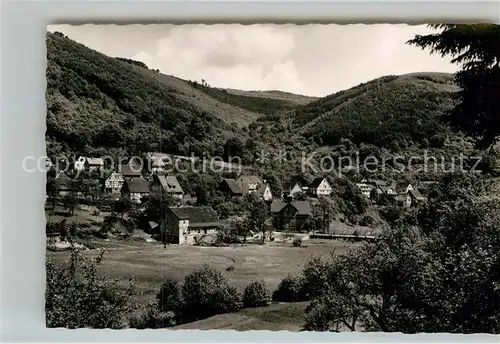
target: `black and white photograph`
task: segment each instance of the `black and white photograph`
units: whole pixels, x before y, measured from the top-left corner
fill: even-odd
[[[248,24],[48,25],[46,35],[46,157],[24,159],[23,168],[46,173],[46,264],[45,311],[47,328],[195,330],[363,332],[500,334],[500,67],[500,24],[347,24]]]

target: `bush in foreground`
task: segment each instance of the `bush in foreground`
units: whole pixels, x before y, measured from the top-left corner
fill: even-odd
[[[277,289],[273,293],[272,300],[278,302],[290,302],[303,301],[304,298],[302,294],[302,283],[299,277],[286,276],[280,283]]]
[[[300,238],[295,238],[292,243],[292,246],[295,247],[302,247],[302,239]]]
[[[56,266],[49,259],[46,263],[46,326],[52,328],[56,327],[77,328],[108,328],[119,329],[127,326],[127,317],[132,310],[131,297],[134,293],[132,283],[124,292],[117,288],[115,281],[96,272],[102,261],[103,252],[95,259],[86,258],[79,250],[75,248],[71,250],[69,260],[63,264]]]
[[[183,302],[182,301],[182,293],[181,286],[176,280],[167,277],[162,284],[158,293],[156,297],[158,303],[157,305],[159,310],[163,312],[174,312],[177,316],[181,311]]]
[[[236,288],[230,286],[226,278],[218,271],[206,265],[200,269],[193,272],[186,276],[182,288],[183,307],[182,308],[182,317],[184,321],[194,321],[212,316],[218,314],[228,313],[237,311],[242,308],[241,297]]]
[[[255,281],[248,285],[245,289],[243,295],[243,307],[260,307],[267,306],[270,301],[270,293],[265,282],[263,281]]]
[[[139,315],[130,319],[130,327],[138,329],[145,329],[149,328],[154,329],[160,328],[171,327],[176,325],[175,317],[175,313],[171,311],[164,312],[160,310],[159,304],[155,302],[148,304],[144,311]]]

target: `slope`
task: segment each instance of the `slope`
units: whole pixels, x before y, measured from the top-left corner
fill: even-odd
[[[386,76],[328,96],[296,108],[292,125],[306,137],[312,137],[322,145],[331,145],[339,143],[342,138],[348,139],[357,144],[363,143],[384,146],[391,144],[398,145],[442,145],[450,131],[437,118],[453,105],[453,95],[458,89],[453,82],[453,75],[436,73],[415,73],[398,76]]]
[[[245,138],[247,134],[241,128],[263,115],[218,100],[195,88],[186,81],[150,70],[141,62],[120,58],[113,58],[88,48],[58,33],[47,33],[46,39],[47,53],[47,88],[46,92],[47,110],[47,128],[46,133],[48,154],[55,154],[64,151],[89,151],[101,148],[106,151],[112,149],[125,149],[130,153],[144,152],[155,149],[177,153],[187,153],[184,151],[206,152],[213,155],[220,155],[222,146],[227,139],[234,136]]]
[[[230,124],[234,123],[239,127],[243,127],[248,125],[257,119],[263,114],[253,111],[252,107],[237,106],[240,102],[237,101],[233,102],[224,101],[221,97],[214,97],[210,94],[216,92],[205,91],[191,82],[172,76],[163,74],[157,71],[139,67],[133,69],[147,77],[152,78],[162,84],[177,91],[177,96],[181,99],[197,107],[202,110],[212,114],[216,117]]]
[[[284,331],[291,331],[296,332],[301,331],[304,323],[305,310],[308,304],[307,302],[299,302],[295,303],[273,303],[267,307],[249,308],[240,310],[239,312],[218,315],[205,319],[176,326],[168,329],[179,330],[227,330],[246,331],[251,330]]]

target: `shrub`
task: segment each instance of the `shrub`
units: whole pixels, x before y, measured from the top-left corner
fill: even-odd
[[[302,282],[299,277],[286,276],[280,283],[277,289],[273,292],[272,299],[273,301],[282,302],[292,302],[305,300],[302,294]]]
[[[301,247],[302,245],[302,239],[300,238],[295,238],[292,243],[292,246],[295,247]]]
[[[263,281],[255,281],[248,285],[245,289],[243,295],[243,307],[258,307],[267,306],[270,301],[270,293],[265,282]]]
[[[193,321],[206,318],[214,315],[238,311],[241,307],[241,297],[235,288],[229,285],[227,279],[218,271],[206,265],[200,269],[193,272],[186,276],[182,288],[183,307],[182,314],[183,321]]]
[[[175,317],[175,313],[170,311],[165,312],[161,311],[158,303],[150,303],[142,313],[138,316],[131,318],[129,322],[131,328],[142,329],[150,328],[153,329],[169,327],[176,325]]]
[[[329,288],[331,281],[336,278],[331,262],[317,257],[314,257],[308,260],[303,269],[301,279],[302,284],[301,289],[302,295],[309,300],[324,294]]]
[[[158,293],[156,297],[158,304],[158,309],[163,312],[171,311],[178,315],[181,311],[182,305],[182,300],[181,287],[179,283],[175,280],[171,278],[166,278],[162,284]]]
[[[78,249],[73,248],[68,261],[61,265],[56,266],[49,259],[46,263],[46,302],[45,306],[46,316],[46,326],[52,328],[56,327],[77,328],[109,328],[118,329],[127,326],[127,317],[132,309],[130,298],[135,292],[131,283],[125,291],[121,291],[116,286],[116,282],[103,275],[97,274],[97,270],[102,261],[103,253],[94,259],[84,257]]]

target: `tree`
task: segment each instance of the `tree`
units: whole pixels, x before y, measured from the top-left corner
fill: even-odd
[[[245,146],[243,142],[237,137],[233,137],[233,138],[228,139],[224,145],[224,160],[230,162],[231,159],[235,158],[239,158],[241,159],[245,153]]]
[[[333,204],[331,200],[331,199],[324,197],[320,197],[318,206],[319,208],[319,214],[322,222],[321,224],[324,232],[329,232],[329,226],[332,220],[333,220],[334,208]]]
[[[342,209],[347,218],[351,220],[357,215],[363,214],[366,210],[369,204],[367,199],[361,192],[357,187],[357,186],[349,181],[347,181],[345,191],[340,195],[343,202],[341,204],[343,209]]]
[[[74,191],[72,191],[65,196],[64,195],[63,202],[64,206],[68,211],[68,215],[73,217],[75,208],[79,205],[79,201],[78,197]]]
[[[120,214],[121,214],[121,218],[123,219],[124,214],[128,212],[133,209],[134,204],[133,203],[129,198],[125,197],[121,197],[115,202],[114,207],[114,211]]]
[[[176,203],[172,196],[166,192],[153,192],[144,200],[144,204],[145,214],[149,221],[159,222],[161,220],[166,216],[167,209],[175,203]]]
[[[252,207],[249,220],[250,220],[250,227],[261,233],[262,233],[262,239],[264,242],[268,226],[267,228],[268,212],[268,207],[266,203],[262,200],[257,200],[252,203]]]
[[[315,280],[326,282],[319,284],[307,313],[306,328],[314,330],[336,330],[340,326],[353,330],[381,331],[411,333],[424,332],[475,333],[500,333],[500,254],[497,248],[500,243],[500,200],[488,197],[488,185],[480,176],[455,174],[446,176],[419,215],[419,225],[405,225],[404,221],[398,221],[394,227],[386,230],[376,242],[366,243],[356,250],[344,255],[332,257],[330,261],[316,268]],[[305,286],[306,290],[308,278],[303,278]]]
[[[269,305],[270,299],[270,292],[264,280],[258,280],[260,281],[255,281],[246,286],[243,295],[243,307],[261,307]]]
[[[182,309],[182,300],[181,285],[175,280],[168,277],[164,279],[159,291],[156,297],[158,304],[159,311],[164,312],[173,312],[177,316],[179,315]]]
[[[50,200],[52,206],[52,210],[54,210],[56,206],[57,202],[58,190],[57,180],[56,180],[54,175],[53,170],[51,170],[47,172],[46,191],[47,198]]]
[[[235,218],[231,220],[230,225],[230,229],[231,235],[229,235],[233,237],[236,236],[243,236],[243,242],[246,243],[246,240],[250,232],[249,220],[246,218]]]
[[[241,308],[241,297],[236,288],[230,286],[226,278],[218,271],[206,265],[201,268],[191,273],[185,277],[182,289],[183,307],[182,318],[186,321],[194,321],[212,316],[218,314],[234,312]]]
[[[117,281],[112,280],[98,272],[103,256],[103,251],[94,259],[87,258],[78,250],[73,248],[70,253],[70,258],[65,263],[55,265],[49,259],[46,263],[46,296],[45,300],[46,322],[47,327],[86,328],[110,328],[119,329],[127,326],[127,317],[132,310],[131,298],[134,294],[135,290],[131,282],[123,291],[116,286]]]
[[[500,101],[498,95],[500,91],[500,26],[493,24],[456,25],[452,24],[432,24],[432,28],[442,31],[438,33],[423,36],[418,35],[407,43],[425,49],[430,49],[431,53],[438,53],[442,56],[452,56],[452,63],[461,64],[461,69],[455,76],[455,80],[460,89],[457,95],[458,104],[446,114],[445,120],[457,128],[477,139],[477,146],[482,148],[491,147],[497,141],[500,134]]]
[[[304,192],[300,191],[293,194],[293,199],[299,201],[305,201],[307,200],[307,196]]]

